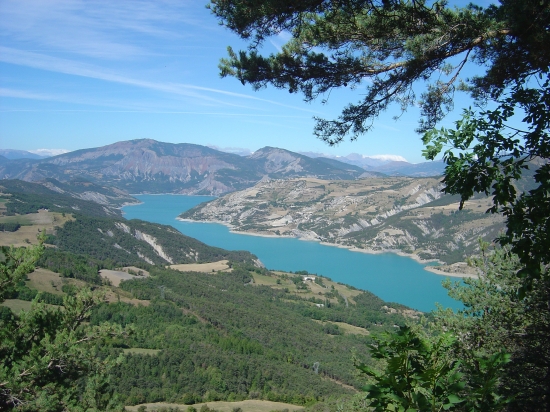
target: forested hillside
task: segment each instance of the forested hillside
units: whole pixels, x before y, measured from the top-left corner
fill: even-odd
[[[4,196],[8,196],[10,201],[6,203],[7,208],[6,215],[35,213],[40,209],[47,209],[51,211],[71,213],[79,213],[91,216],[121,216],[120,210],[115,207],[127,203],[136,203],[136,199],[116,189],[102,187],[83,180],[66,183],[61,183],[52,179],[42,182],[42,184],[25,182],[20,180],[5,180],[0,180],[0,191]]]
[[[248,252],[234,252],[209,246],[195,239],[184,235],[170,226],[155,224],[138,220],[128,220],[89,217],[82,215],[76,215],[74,220],[67,222],[52,235],[48,236],[47,243],[56,246],[57,250],[104,259],[109,259],[123,266],[146,263],[154,265],[159,265],[212,262],[225,259],[241,262],[245,261],[252,262],[258,259]]]
[[[141,299],[151,299],[151,306],[135,307],[120,303],[101,306],[92,318],[92,322],[113,321],[122,325],[135,324],[136,334],[123,344],[131,347],[161,350],[153,355],[130,350],[126,360],[116,372],[117,391],[127,396],[127,403],[152,402],[162,400],[184,403],[204,401],[253,399],[257,398],[301,404],[306,404],[354,392],[348,385],[360,387],[351,359],[354,352],[367,359],[366,344],[371,341],[368,335],[348,333],[333,323],[317,323],[311,318],[355,323],[366,331],[382,331],[404,322],[403,314],[386,314],[383,301],[370,294],[360,294],[353,304],[334,303],[328,307],[319,307],[296,292],[251,284],[252,279],[260,274],[275,276],[264,270],[236,265],[231,273],[180,273],[168,270],[153,269],[149,279],[123,282],[121,289]]]

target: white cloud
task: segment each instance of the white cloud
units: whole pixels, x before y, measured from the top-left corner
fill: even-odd
[[[108,71],[100,67],[67,59],[52,57],[47,55],[0,46],[0,61],[7,63],[76,76],[91,78],[95,79],[138,87],[201,100],[206,103],[237,107],[245,107],[235,103],[233,99],[228,102],[213,98],[204,93],[198,92],[204,92],[250,100],[263,102],[306,112],[315,113],[315,111],[285,104],[244,94],[211,88],[180,83],[166,83],[143,80],[122,75]]]
[[[32,92],[21,90],[12,89],[6,88],[0,88],[0,96],[5,97],[9,97],[26,99],[41,100],[59,100],[58,96],[56,96],[49,94],[43,94]]]
[[[189,17],[185,2],[165,2],[145,0],[119,1],[111,2],[88,0],[24,0],[3,0],[0,4],[0,13],[3,17],[0,22],[0,28],[2,32],[21,42],[33,44],[43,49],[60,51],[99,58],[117,59],[130,58],[150,53],[140,45],[135,44],[134,35],[142,35],[156,39],[163,39],[183,37],[180,31],[164,29],[172,24],[199,25]]]
[[[282,46],[278,44],[274,41],[272,40],[274,39],[270,39],[269,41],[272,45],[277,51],[278,53],[282,53]]]

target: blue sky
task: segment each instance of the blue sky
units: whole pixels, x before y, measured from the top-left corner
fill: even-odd
[[[332,148],[312,136],[313,116],[335,118],[347,103],[361,99],[362,89],[332,91],[327,104],[302,102],[302,96],[271,88],[256,92],[232,78],[220,79],[217,66],[219,59],[225,57],[228,44],[240,50],[246,46],[235,35],[221,26],[205,7],[206,1],[175,0],[133,1],[45,0],[0,0],[0,148],[25,150],[50,149],[72,150],[101,146],[123,140],[146,138],[175,143],[192,143],[228,148],[245,148],[253,151],[265,146],[274,146],[296,151],[311,151],[343,156],[353,152],[369,156],[387,154],[401,156],[412,162],[424,161],[421,156],[422,143],[415,131],[419,112],[412,108],[396,122],[393,118],[398,112],[398,106],[376,121],[374,131],[354,142],[346,142]],[[283,35],[264,44],[264,53],[274,53],[285,42]],[[445,122],[448,127],[458,115],[451,115]],[[456,107],[468,106],[468,101],[459,100]]]

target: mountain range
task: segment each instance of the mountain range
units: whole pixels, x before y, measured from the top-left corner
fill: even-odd
[[[367,156],[356,153],[352,153],[345,156],[334,156],[313,152],[299,152],[309,157],[331,159],[357,166],[367,171],[382,173],[389,176],[427,177],[435,176],[439,176],[443,174],[445,165],[442,161],[436,161],[424,162],[416,164],[410,163],[400,156],[390,155]]]
[[[311,157],[279,148],[265,147],[248,156],[227,153],[204,146],[184,143],[178,144],[164,143],[149,139],[120,142],[97,148],[84,149],[42,159],[21,158],[11,159],[0,157],[0,176],[4,179],[18,179],[32,182],[53,179],[59,182],[85,179],[97,184],[112,186],[130,193],[168,193],[218,195],[246,188],[265,178],[277,179],[286,178],[311,177],[333,180],[353,180],[361,177],[378,176],[385,170],[387,174],[404,175],[411,173],[418,176],[439,175],[441,170],[438,163],[431,173],[429,167],[416,165],[405,162],[391,162],[373,166],[362,166],[354,157],[345,158]]]
[[[33,159],[42,159],[47,157],[49,156],[44,156],[22,150],[6,149],[0,149],[0,157],[3,157],[10,160],[19,159],[26,159],[24,158]]]

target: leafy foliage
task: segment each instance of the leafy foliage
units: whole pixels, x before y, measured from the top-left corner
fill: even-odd
[[[0,409],[13,408],[24,411],[41,410],[45,411],[122,409],[118,400],[108,389],[108,372],[118,361],[112,357],[99,357],[95,345],[104,341],[109,336],[121,336],[121,329],[107,324],[90,327],[85,324],[93,308],[102,300],[98,294],[85,289],[74,296],[66,296],[63,301],[63,308],[48,306],[35,300],[30,310],[16,315],[2,308],[0,319],[0,402]],[[42,249],[42,244],[30,249],[3,249],[3,258],[0,262],[0,303],[4,301],[6,294],[13,290],[26,274],[32,271]]]
[[[518,274],[526,279],[523,288],[531,288],[533,279],[539,278],[550,261],[548,251],[550,247],[550,166],[547,161],[550,157],[550,81],[540,73],[540,87],[530,87],[538,81],[528,76],[522,76],[507,95],[500,99],[496,109],[483,111],[477,114],[470,110],[465,112],[463,118],[456,123],[456,129],[444,129],[431,131],[425,135],[424,140],[427,145],[425,156],[433,159],[447,144],[451,147],[444,152],[444,159],[447,164],[445,175],[445,192],[461,195],[461,206],[476,193],[492,194],[493,205],[488,211],[492,213],[503,213],[507,220],[507,233],[499,239],[501,243],[511,245],[511,251],[518,255],[523,266]],[[516,188],[517,182],[528,169],[533,170],[534,189],[519,193]],[[523,114],[524,130],[511,127],[508,123],[517,111]]]
[[[446,286],[451,296],[464,302],[465,308],[454,316],[447,310],[440,310],[435,314],[439,330],[452,330],[455,335],[460,337],[460,344],[454,348],[454,356],[473,365],[475,356],[488,356],[503,350],[511,355],[511,360],[504,369],[500,391],[512,400],[507,410],[518,411],[526,410],[539,411],[547,410],[550,391],[550,344],[548,340],[550,333],[550,311],[548,305],[550,294],[550,285],[544,278],[533,281],[533,288],[527,291],[522,298],[516,291],[522,286],[522,279],[517,277],[516,272],[523,267],[517,256],[508,254],[505,249],[497,249],[491,253],[483,244],[483,255],[472,262],[484,273],[479,279],[465,279],[464,284],[447,282]]]
[[[221,76],[233,76],[257,89],[268,85],[302,92],[308,101],[337,87],[358,87],[365,78],[370,79],[365,96],[359,103],[348,105],[338,120],[317,119],[315,134],[332,145],[350,135],[354,139],[372,128],[374,119],[392,103],[398,103],[402,110],[419,102],[422,114],[418,131],[424,132],[425,156],[432,160],[443,151],[446,164],[444,192],[461,196],[461,206],[477,193],[491,194],[493,202],[489,212],[506,216],[506,233],[498,240],[511,248],[500,254],[485,267],[486,276],[465,288],[456,285],[450,292],[464,299],[467,309],[456,316],[446,315],[445,330],[456,337],[456,345],[445,347],[442,368],[442,383],[457,367],[468,381],[463,390],[454,386],[452,378],[440,387],[430,386],[427,371],[439,370],[430,359],[439,346],[422,339],[407,329],[372,348],[374,355],[388,360],[387,373],[380,375],[364,368],[378,383],[369,393],[375,407],[384,410],[457,408],[489,410],[502,408],[505,400],[499,392],[517,397],[512,409],[528,406],[532,410],[545,410],[548,397],[548,290],[550,258],[550,146],[549,142],[550,110],[550,8],[546,0],[505,0],[485,8],[471,4],[465,7],[451,9],[444,0],[435,2],[398,0],[370,1],[336,1],[326,0],[294,1],[260,0],[238,0],[211,0],[210,7],[223,24],[250,42],[249,52],[229,50],[229,57],[220,61]],[[480,105],[492,100],[493,105],[477,113],[468,109],[453,129],[432,130],[453,106],[453,96],[456,89],[469,91]],[[279,53],[265,57],[258,53],[261,42],[283,31],[291,32],[292,38]],[[487,68],[485,74],[461,83],[459,77],[462,68],[471,61]],[[534,186],[525,190],[517,183],[523,175],[533,176]],[[412,87],[421,80],[426,87],[418,100]],[[500,380],[500,370],[507,361],[502,349],[511,352],[511,360]],[[513,126],[513,116],[522,116],[522,126]],[[465,400],[450,397],[465,392]],[[463,356],[463,366],[452,362]],[[518,256],[518,262],[510,261],[510,256]]]
[[[371,380],[365,388],[370,405],[377,410],[438,410],[483,411],[499,410],[516,411],[544,411],[548,409],[549,380],[549,354],[550,312],[548,308],[549,284],[541,279],[536,280],[534,288],[521,297],[516,293],[522,282],[515,274],[523,266],[517,257],[500,248],[490,252],[486,244],[482,244],[483,255],[471,262],[482,271],[480,277],[452,283],[446,280],[445,285],[452,297],[464,302],[464,308],[455,313],[450,309],[440,309],[434,313],[434,320],[425,327],[402,327],[398,332],[376,338],[370,349],[373,357],[384,361],[385,368],[382,372],[365,365],[357,365]]]
[[[44,241],[42,236],[40,244],[36,247],[28,249],[22,248],[6,247],[4,246],[0,248],[1,257],[0,262],[0,303],[4,301],[9,294],[14,292],[18,285],[26,275],[34,270],[34,264],[39,257],[43,249],[42,241]]]
[[[550,120],[550,8],[546,0],[505,0],[485,8],[473,4],[453,9],[444,1],[385,0],[381,1],[325,0],[294,1],[262,0],[211,0],[210,8],[223,24],[249,42],[249,52],[229,50],[229,57],[220,61],[221,76],[233,76],[257,89],[268,85],[302,92],[308,101],[337,87],[357,87],[368,78],[365,97],[358,103],[348,105],[337,120],[318,119],[314,134],[331,144],[336,144],[350,134],[352,140],[371,129],[375,118],[393,103],[399,104],[402,110],[419,103],[422,115],[418,131],[425,132],[426,157],[433,160],[448,144],[452,148],[445,151],[445,192],[460,195],[462,204],[476,193],[492,194],[493,200],[492,213],[501,212],[507,217],[507,233],[500,239],[503,244],[510,244],[524,265],[517,274],[525,278],[521,293],[532,287],[533,280],[540,278],[549,264],[550,202],[549,130]],[[452,107],[454,93],[457,89],[469,92],[479,105],[491,100],[497,108],[485,109],[478,114],[468,109],[454,130],[432,130]],[[289,31],[292,37],[279,53],[265,57],[258,53],[259,47],[269,36]],[[534,167],[535,188],[519,195],[514,185],[528,167]],[[460,71],[471,62],[487,69],[485,74],[465,81],[460,80]],[[523,127],[510,126],[513,114],[522,116]],[[414,86],[420,83],[426,88],[417,99]]]
[[[339,143],[350,133],[352,140],[373,128],[373,120],[394,103],[403,110],[418,103],[422,109],[419,131],[430,130],[453,106],[453,96],[457,89],[470,90],[476,98],[496,97],[509,85],[525,74],[546,73],[550,60],[548,23],[550,16],[547,2],[536,0],[505,0],[498,6],[492,5],[486,8],[472,4],[461,8],[450,7],[445,1],[429,1],[387,0],[382,1],[328,0],[289,1],[269,0],[212,0],[209,7],[224,25],[249,42],[249,51],[236,52],[229,48],[228,58],[222,59],[220,64],[221,76],[234,76],[244,84],[249,83],[257,90],[268,85],[303,93],[305,100],[309,101],[340,87],[356,88],[367,83],[365,96],[358,103],[347,106],[337,120],[318,119],[314,132],[317,136],[331,144]],[[264,57],[258,52],[261,45],[268,37],[287,31],[292,37],[279,53]],[[472,62],[487,68],[486,75],[460,83],[460,73],[465,65]],[[418,83],[425,90],[417,97]]]
[[[11,223],[7,222],[9,223],[0,223],[0,231],[10,232],[14,232],[18,230],[21,226],[19,223],[13,222],[15,223]]]
[[[83,255],[74,254],[66,251],[62,251],[52,248],[47,248],[37,262],[40,266],[48,269],[60,274],[64,277],[79,279],[93,285],[102,285],[102,280],[98,272],[102,269],[114,269],[115,265],[114,261],[106,259],[102,260]]]
[[[100,306],[91,319],[93,324],[109,321],[122,325],[134,324],[136,332],[124,343],[133,348],[145,348],[161,350],[155,357],[130,350],[125,360],[113,373],[116,390],[129,403],[164,401],[191,403],[204,401],[258,398],[300,404],[306,404],[352,393],[328,378],[350,385],[360,386],[350,361],[353,349],[361,356],[367,358],[366,345],[369,341],[368,336],[346,334],[334,325],[312,322],[311,317],[355,319],[363,327],[378,330],[389,330],[395,322],[404,324],[403,316],[387,313],[380,307],[385,303],[369,293],[355,297],[357,304],[347,307],[343,302],[320,309],[300,297],[278,289],[250,284],[251,276],[259,269],[235,264],[232,272],[207,274],[178,272],[152,266],[149,278],[122,282],[121,288],[138,298],[152,300],[148,307],[134,307],[121,303]],[[320,365],[317,374],[312,367],[317,361]],[[161,297],[160,286],[164,288],[164,301]],[[306,308],[315,308],[317,314],[313,314]]]
[[[360,363],[357,368],[374,379],[375,383],[367,385],[364,390],[368,392],[367,399],[371,400],[370,406],[376,411],[400,411],[415,410],[430,411],[451,410],[475,410],[491,411],[501,410],[508,400],[496,393],[499,373],[504,365],[509,360],[509,356],[503,353],[497,353],[489,358],[476,357],[477,369],[474,370],[455,358],[447,356],[455,342],[455,337],[448,333],[441,334],[434,338],[423,337],[421,332],[415,331],[409,327],[402,327],[398,332],[378,339],[370,346],[372,357],[386,361],[386,368],[382,374]]]

